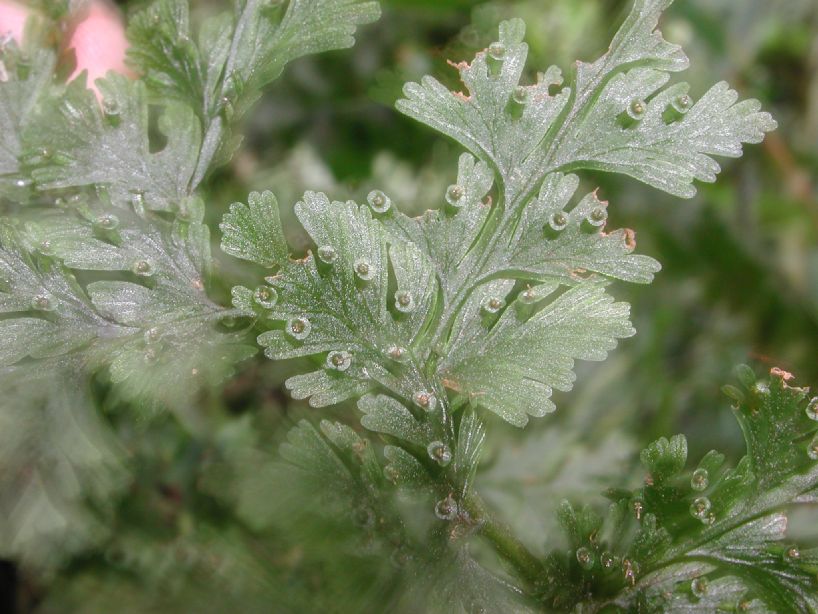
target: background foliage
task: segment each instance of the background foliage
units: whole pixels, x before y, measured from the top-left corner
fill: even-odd
[[[639,248],[664,265],[652,286],[617,286],[616,298],[629,301],[637,336],[622,343],[605,363],[585,363],[573,393],[555,399],[562,410],[519,431],[492,419],[476,487],[535,554],[546,554],[564,539],[557,525],[559,500],[603,503],[603,488],[640,488],[640,450],[646,443],[677,432],[686,433],[688,457],[699,460],[713,447],[737,459],[744,451],[743,437],[720,390],[737,363],[748,362],[760,373],[778,366],[795,374],[801,386],[818,382],[818,128],[818,10],[810,0],[755,1],[679,0],[664,19],[666,38],[684,44],[693,68],[685,75],[697,97],[714,81],[726,79],[746,97],[759,98],[781,126],[762,146],[748,148],[741,163],[727,163],[717,185],[701,185],[696,199],[684,202],[603,173],[584,183],[617,204],[610,223],[639,229]],[[318,424],[314,410],[290,398],[282,381],[312,367],[254,357],[223,387],[206,388],[195,401],[173,399],[171,414],[130,400],[143,393],[138,383],[115,390],[102,380],[63,399],[64,407],[29,399],[2,415],[13,427],[15,445],[0,445],[0,462],[31,454],[32,485],[7,513],[12,522],[47,518],[37,526],[72,526],[70,537],[38,546],[39,528],[22,566],[4,566],[22,611],[219,611],[237,607],[251,611],[337,611],[372,611],[386,602],[410,611],[416,591],[436,579],[443,585],[481,584],[479,572],[430,558],[406,571],[402,552],[359,538],[370,517],[333,516],[303,493],[319,492],[328,476],[289,475],[276,463],[276,448],[302,416]],[[620,0],[487,2],[382,2],[383,18],[359,31],[354,49],[295,60],[245,120],[245,140],[232,163],[219,169],[208,184],[206,220],[214,229],[232,201],[245,201],[248,191],[273,189],[282,208],[283,231],[295,248],[308,245],[291,209],[307,188],[363,202],[371,188],[381,188],[408,213],[438,207],[460,153],[457,147],[393,110],[404,83],[432,73],[456,90],[456,74],[445,62],[468,59],[495,39],[499,20],[517,16],[526,20],[531,66],[563,65],[602,53],[628,6]],[[93,501],[90,518],[75,518],[58,504],[79,492],[78,483]],[[489,611],[515,611],[514,597],[498,591],[482,598]],[[258,276],[224,257],[215,264],[253,287]],[[793,517],[787,535],[799,538],[815,520],[814,508]],[[343,435],[302,425],[295,436],[320,443]],[[71,457],[49,445],[42,455],[32,451],[52,434],[57,433]],[[354,424],[348,408],[323,410],[322,417]],[[193,1],[193,22],[221,5]],[[231,353],[247,351],[230,339],[232,329],[222,321],[220,330]],[[488,551],[475,556],[503,572]],[[167,194],[147,195],[160,211]],[[65,386],[57,369],[46,385]],[[136,1],[123,4],[130,13],[147,4]],[[168,298],[189,288],[167,287]],[[195,329],[174,329],[178,335],[196,335]],[[216,291],[227,305],[228,287]],[[34,402],[42,414],[25,412]],[[123,348],[124,372],[131,355]],[[196,228],[196,202],[189,227]],[[176,127],[191,118],[174,117]]]

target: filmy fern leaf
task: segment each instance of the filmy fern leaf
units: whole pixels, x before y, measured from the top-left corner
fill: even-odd
[[[632,336],[628,305],[615,302],[606,289],[615,280],[648,284],[660,266],[649,257],[634,255],[635,235],[630,229],[606,232],[607,204],[595,192],[575,201],[579,169],[598,169],[630,175],[670,194],[692,197],[694,180],[713,181],[719,168],[712,156],[738,156],[743,143],[758,143],[776,124],[754,101],[736,103],[736,94],[720,83],[694,104],[684,83],[662,90],[672,74],[687,67],[687,58],[679,47],[665,41],[655,27],[669,0],[638,0],[607,53],[593,64],[579,63],[574,86],[553,91],[564,82],[559,69],[550,68],[532,85],[521,84],[527,52],[521,20],[501,23],[499,39],[470,63],[457,64],[466,92],[453,93],[431,77],[407,86],[398,109],[457,140],[470,151],[460,157],[457,179],[442,196],[440,209],[411,220],[400,212],[387,194],[374,189],[363,206],[307,192],[295,212],[315,245],[302,260],[288,259],[277,221],[266,224],[254,213],[274,200],[252,194],[249,206],[236,205],[224,225],[227,252],[278,269],[258,289],[234,288],[234,305],[266,330],[257,339],[271,359],[318,356],[324,369],[287,380],[292,394],[319,406],[357,398],[363,425],[386,440],[384,473],[396,484],[435,497],[434,517],[445,522],[450,544],[474,532],[484,532],[516,566],[542,604],[558,610],[630,607],[641,611],[693,596],[692,605],[717,603],[704,595],[709,573],[720,595],[734,597],[740,585],[751,591],[770,582],[778,585],[765,600],[796,609],[812,606],[807,588],[814,580],[801,570],[784,572],[765,556],[781,532],[780,506],[813,493],[814,485],[792,477],[812,457],[811,450],[781,474],[784,491],[752,476],[750,459],[730,471],[720,469],[722,458],[709,454],[696,476],[711,474],[714,486],[693,484],[697,497],[676,484],[696,478],[684,473],[687,447],[684,438],[657,441],[641,457],[652,473],[638,493],[614,493],[610,519],[605,522],[589,509],[578,511],[566,504],[559,513],[574,549],[539,561],[496,526],[483,527],[486,511],[471,487],[483,436],[473,408],[482,407],[518,426],[553,409],[551,391],[571,389],[575,359],[602,360],[621,338]],[[785,386],[779,390],[790,409],[801,400]],[[736,572],[725,567],[733,556],[746,565]],[[810,438],[801,426],[783,439]],[[748,436],[751,460],[758,445]],[[751,487],[764,494],[758,499],[748,496]]]
[[[486,334],[478,313],[468,313],[470,330],[464,330],[452,344],[450,352],[440,364],[440,372],[451,389],[474,398],[476,402],[518,426],[526,425],[528,415],[541,416],[555,408],[549,398],[553,389],[569,390],[573,385],[573,359],[602,360],[615,345],[617,339],[629,336],[635,332],[628,321],[629,308],[626,304],[616,303],[605,293],[603,285],[583,284],[568,291],[553,300],[525,321],[520,322],[519,311],[524,312],[540,301],[548,301],[550,293],[537,294],[527,290],[518,297]],[[490,293],[475,310],[491,311],[495,301],[505,303],[503,293]]]
[[[520,612],[535,604],[559,610],[762,607],[785,611],[815,611],[815,554],[783,543],[787,506],[818,497],[817,405],[777,371],[768,385],[744,371],[745,391],[733,391],[749,454],[734,468],[725,468],[723,456],[712,452],[688,472],[685,438],[659,439],[640,456],[649,473],[642,489],[611,492],[611,512],[604,520],[589,508],[559,508],[571,548],[540,561],[492,521],[473,486],[485,436],[484,409],[519,427],[553,409],[552,392],[573,387],[575,360],[602,360],[621,340],[634,334],[627,306],[608,293],[613,282],[649,283],[660,265],[637,253],[633,230],[606,230],[609,206],[595,193],[577,197],[580,170],[616,171],[678,196],[694,196],[694,181],[713,181],[720,168],[713,156],[739,156],[744,143],[758,143],[776,124],[756,101],[737,102],[737,93],[719,83],[694,102],[685,83],[667,86],[672,74],[687,67],[687,57],[655,29],[670,0],[637,0],[607,53],[593,63],[580,63],[570,86],[554,66],[523,83],[527,53],[522,20],[502,22],[497,40],[471,62],[456,64],[466,91],[453,93],[432,77],[407,85],[398,109],[452,138],[467,149],[437,211],[409,219],[385,193],[373,189],[363,205],[308,191],[294,208],[313,245],[301,258],[291,257],[272,192],[255,193],[230,208],[221,225],[223,252],[269,269],[263,284],[232,288],[233,309],[216,304],[206,293],[212,265],[208,229],[197,189],[210,170],[229,159],[240,141],[232,129],[287,63],[306,54],[350,46],[355,28],[378,17],[376,4],[351,0],[290,0],[285,7],[260,0],[236,0],[233,12],[210,18],[195,32],[185,0],[158,0],[134,17],[129,28],[131,65],[142,75],[136,81],[112,74],[98,82],[100,102],[81,78],[42,100],[53,69],[53,55],[41,55],[42,71],[19,71],[14,49],[0,57],[0,98],[15,109],[0,111],[0,192],[27,187],[26,172],[39,194],[56,205],[0,224],[0,376],[35,382],[38,370],[60,380],[75,372],[87,377],[103,370],[131,397],[172,405],[189,401],[198,381],[214,383],[251,352],[238,333],[223,332],[235,315],[254,320],[259,342],[269,359],[316,358],[320,368],[286,380],[292,396],[316,407],[357,400],[363,426],[383,439],[383,460],[369,441],[345,424],[300,422],[281,449],[281,460],[236,481],[237,515],[251,526],[289,529],[315,519],[330,535],[383,549],[397,569],[422,570],[432,579],[416,586],[468,610],[492,602],[485,585],[502,585],[462,547],[477,532],[493,539],[499,553],[515,563],[528,592],[524,607],[509,590],[491,607]],[[19,507],[0,496],[0,506],[11,520],[0,532],[0,554],[39,556],[78,525],[77,544],[95,540],[95,519],[78,505],[78,490],[42,478],[37,458],[33,472],[0,479],[25,493]],[[116,456],[102,436],[54,459],[71,484],[83,485],[102,475],[97,500],[117,490],[116,472],[99,460]],[[279,510],[259,510],[252,493],[271,475],[285,487]],[[16,429],[22,412],[3,411],[0,420]],[[301,515],[291,511],[316,492],[321,496]],[[402,505],[407,491],[423,512]],[[33,400],[51,411],[52,394]],[[30,506],[46,512],[28,518]],[[394,583],[401,572],[383,572]]]
[[[4,364],[13,365],[28,358],[79,357],[79,365],[94,370],[107,365],[114,381],[124,383],[135,395],[186,390],[173,379],[186,372],[185,380],[215,381],[250,349],[238,342],[239,334],[219,335],[214,327],[234,313],[212,302],[204,292],[211,265],[209,235],[196,189],[229,138],[223,130],[224,107],[248,109],[264,85],[279,75],[287,61],[303,54],[351,44],[354,27],[377,17],[376,5],[344,2],[291,2],[283,15],[255,0],[238,3],[235,11],[209,20],[202,28],[202,51],[193,42],[187,2],[159,0],[133,18],[130,30],[132,60],[144,79],[134,80],[112,73],[97,82],[100,100],[87,88],[83,76],[39,99],[37,93],[53,80],[54,55],[37,56],[41,63],[22,80],[17,78],[17,51],[13,44],[3,51],[9,79],[1,80],[2,95],[17,97],[5,106],[9,162],[0,173],[22,186],[17,159],[22,154],[26,171],[39,194],[69,205],[65,211],[32,211],[24,233],[10,227],[3,244],[9,271],[5,311],[41,309],[38,317],[10,317],[2,323],[10,338],[3,353]],[[235,254],[240,246],[231,247],[228,235],[225,250]],[[287,252],[265,252],[269,257],[282,258]],[[153,211],[175,215],[172,223]],[[92,280],[76,282],[75,271]],[[159,103],[154,127],[152,103]],[[93,190],[98,197],[82,201]]]
[[[757,100],[736,104],[737,95],[721,82],[696,102],[687,95],[688,85],[681,83],[661,92],[671,73],[685,69],[689,62],[680,47],[666,42],[656,28],[661,13],[673,0],[638,0],[612,42],[609,52],[591,64],[579,62],[574,89],[566,87],[552,96],[549,89],[563,84],[562,72],[554,66],[539,75],[536,85],[520,84],[528,48],[522,41],[526,27],[519,19],[502,25],[499,40],[477,56],[473,63],[456,65],[468,92],[454,95],[430,76],[421,83],[406,85],[406,98],[398,103],[398,109],[455,138],[480,158],[492,162],[501,177],[507,206],[514,206],[550,172],[590,168],[627,174],[665,191],[687,198],[695,194],[692,180],[713,181],[720,167],[710,156],[739,156],[742,142],[757,143],[776,125],[769,114],[759,112]]]
[[[442,208],[411,220],[396,210],[388,196],[375,190],[368,196],[371,210],[308,194],[296,208],[318,251],[298,263],[282,262],[279,274],[269,279],[278,303],[267,315],[286,324],[259,337],[271,359],[327,353],[326,373],[295,377],[290,386],[300,398],[312,395],[313,403],[338,402],[381,386],[406,400],[433,394],[445,412],[444,388],[519,425],[552,409],[551,389],[571,389],[573,359],[601,360],[619,339],[633,334],[626,305],[614,303],[605,291],[606,279],[648,283],[660,266],[648,257],[633,254],[636,236],[629,230],[605,232],[608,206],[593,193],[573,204],[579,179],[566,171],[597,167],[633,175],[659,188],[690,196],[693,179],[712,180],[717,167],[709,155],[738,155],[741,142],[756,142],[776,124],[751,101],[734,105],[734,95],[720,85],[694,105],[682,84],[657,94],[672,72],[686,68],[687,60],[680,48],[665,41],[655,28],[667,0],[639,0],[616,37],[609,52],[593,64],[579,64],[575,87],[551,94],[551,87],[563,83],[559,70],[551,68],[532,86],[520,85],[527,53],[521,20],[501,23],[499,40],[469,63],[456,65],[468,92],[453,93],[431,77],[407,86],[397,108],[458,140],[472,152],[461,156],[457,181],[448,188]],[[262,238],[245,220],[247,240],[258,253],[281,241],[277,231]],[[412,354],[402,367],[388,360],[389,349]],[[417,366],[431,360],[436,370],[421,374]],[[229,220],[228,250],[232,248],[235,220]],[[249,312],[249,290],[237,290]]]
[[[0,525],[0,554],[6,558],[15,558],[34,568],[55,570],[71,556],[100,543],[108,536],[114,501],[125,485],[124,451],[97,414],[84,383],[76,382],[76,374],[29,370],[24,374],[3,369],[0,374],[4,395],[0,423],[0,505],[3,521]]]
[[[195,112],[200,121],[203,144],[193,178],[194,185],[200,183],[209,169],[228,160],[240,142],[240,137],[232,133],[231,126],[246,114],[259,97],[263,88],[278,77],[289,62],[305,55],[349,47],[354,43],[353,34],[358,26],[376,20],[380,14],[376,2],[358,2],[354,0],[292,0],[283,8],[262,0],[238,0],[232,11],[208,19],[202,26],[197,37],[191,28],[187,0],[158,0],[133,18],[127,31],[132,45],[128,52],[132,65],[140,72],[154,97],[163,102],[169,99],[182,102]]]
[[[210,261],[208,230],[201,223],[202,208],[191,201],[188,221],[169,224],[144,212],[122,209],[110,214],[110,205],[80,198],[65,204],[64,209],[37,213],[21,232],[8,224],[4,227],[0,257],[5,286],[2,295],[2,310],[9,315],[1,323],[8,336],[2,354],[3,366],[16,369],[30,368],[25,357],[49,361],[50,368],[92,371],[108,366],[113,380],[122,383],[133,396],[162,401],[183,400],[198,388],[196,382],[217,381],[232,368],[234,361],[252,352],[236,334],[219,334],[214,326],[231,312],[213,303],[204,292]],[[128,280],[96,279],[82,286],[75,277],[75,272],[121,272]]]
[[[26,58],[14,41],[5,41],[0,47],[0,196],[14,200],[24,200],[29,181],[20,168],[24,161],[23,133],[28,125],[37,103],[50,84],[56,62],[56,57],[52,50],[37,49],[31,58]]]
[[[93,92],[87,89],[82,77],[69,84],[63,97],[48,98],[41,106],[25,137],[27,146],[36,151],[47,152],[32,171],[32,176],[40,189],[47,190],[94,186],[105,189],[116,206],[128,206],[132,203],[154,210],[171,211],[191,192],[191,179],[197,163],[197,153],[201,145],[201,128],[188,107],[174,102],[167,104],[159,120],[159,128],[168,141],[160,151],[154,151],[150,140],[149,114],[144,83],[111,73],[107,78],[97,83],[103,99],[101,109]]]
[[[687,468],[687,444],[683,436],[658,440],[643,452],[641,458],[647,472],[645,486],[633,492],[619,491],[609,494],[614,501],[605,520],[588,510],[581,521],[580,513],[565,502],[562,514],[573,549],[568,555],[551,554],[548,574],[565,580],[564,588],[547,592],[543,599],[564,611],[582,602],[595,609],[607,604],[636,609],[641,602],[658,611],[745,611],[810,612],[816,610],[816,555],[793,544],[786,536],[788,508],[798,504],[814,503],[818,494],[818,398],[809,398],[807,389],[790,386],[791,375],[774,368],[769,380],[758,380],[748,367],[738,369],[743,386],[726,388],[735,402],[734,412],[745,434],[747,453],[735,467],[727,466],[724,455],[711,451],[695,467]]]
[[[429,262],[407,246],[387,246],[386,233],[370,207],[330,201],[324,194],[307,193],[296,206],[296,214],[318,247],[303,259],[280,261],[278,274],[267,278],[268,284],[254,290],[234,288],[234,304],[253,316],[257,311],[284,324],[262,334],[258,339],[270,358],[288,358],[324,353],[326,366],[322,372],[294,377],[288,384],[299,398],[310,397],[314,405],[330,404],[361,395],[379,382],[410,400],[424,384],[411,346],[435,299]],[[255,253],[280,240],[276,232],[261,237],[251,228],[245,225],[243,239],[237,239],[232,228],[226,238],[228,251],[235,242],[249,246],[244,250]],[[390,263],[399,284],[412,283],[390,291]],[[264,200],[264,196],[253,194],[250,202]],[[415,285],[419,280],[427,280],[420,288]],[[242,223],[234,214],[234,222]],[[281,254],[283,246],[274,250]]]
[[[68,390],[103,372],[114,385],[112,398],[136,404],[187,410],[201,389],[219,384],[236,363],[255,353],[231,319],[241,312],[221,306],[207,295],[213,263],[202,201],[196,192],[209,169],[228,160],[239,140],[230,130],[289,61],[306,54],[350,46],[355,28],[378,17],[377,4],[336,0],[292,0],[283,11],[257,0],[235,2],[234,10],[204,22],[195,44],[187,2],[159,0],[134,17],[129,30],[131,62],[141,76],[136,80],[112,73],[94,83],[100,98],[88,89],[84,75],[68,84],[59,84],[53,37],[33,37],[29,27],[24,50],[5,37],[0,46],[0,193],[3,207],[36,203],[14,218],[0,220],[0,325],[4,338],[0,363],[5,399],[0,417],[4,431],[21,437],[22,447],[3,441],[2,490],[22,497],[1,497],[0,553],[46,568],[63,562],[47,553],[59,543],[67,555],[79,552],[105,535],[104,524],[84,505],[89,501],[103,511],[101,501],[116,491],[112,486],[91,498],[92,490],[110,483],[104,464],[119,457],[93,428],[72,428],[72,417],[85,418],[87,396],[69,397]],[[37,3],[43,14],[67,20],[68,2]],[[286,251],[263,251],[255,255],[266,267],[286,258]],[[248,256],[237,243],[231,250],[229,236],[224,243],[227,252]],[[26,411],[45,423],[34,429]],[[269,237],[271,225],[255,217]]]

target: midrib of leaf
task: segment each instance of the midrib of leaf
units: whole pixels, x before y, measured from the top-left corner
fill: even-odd
[[[559,166],[543,164],[545,170],[534,175],[528,181],[525,187],[515,195],[510,194],[503,172],[491,156],[478,146],[484,153],[484,159],[494,170],[495,180],[498,185],[498,192],[502,196],[485,221],[476,241],[463,258],[464,263],[475,250],[479,250],[475,262],[471,268],[472,272],[464,278],[478,280],[460,288],[453,298],[445,307],[432,345],[447,339],[456,318],[473,291],[502,273],[507,272],[508,261],[490,270],[486,268],[498,248],[502,249],[510,246],[502,240],[512,238],[527,205],[536,194],[544,179],[550,174],[562,170]],[[531,156],[539,155],[545,160],[551,159],[559,149],[557,141],[564,137],[565,128],[571,125],[574,116],[565,117],[570,113],[572,101],[576,95],[572,88],[571,95],[562,112]],[[600,78],[595,97],[585,102],[583,108],[590,109],[608,81]],[[583,168],[583,162],[571,164],[576,170]],[[557,126],[559,130],[558,134],[552,138],[551,133]],[[511,202],[510,206],[506,207],[505,202]],[[551,138],[551,145],[546,145]],[[530,159],[526,158],[522,163]]]
[[[61,300],[74,305],[85,315],[90,315],[94,320],[90,323],[101,329],[110,330],[117,329],[123,333],[112,336],[97,335],[95,339],[89,340],[88,344],[93,344],[100,339],[114,347],[127,345],[137,335],[142,333],[144,329],[140,327],[122,324],[101,315],[90,301],[86,302],[75,296],[59,294]],[[222,321],[225,317],[234,316],[238,317],[242,314],[237,309],[226,309],[213,302],[205,296],[201,296],[206,300],[200,300],[198,305],[206,311],[166,321],[156,324],[155,327],[160,329],[169,328],[189,322],[197,321],[202,323]]]
[[[733,518],[725,524],[711,531],[704,532],[698,537],[687,542],[670,548],[662,561],[652,566],[649,571],[642,576],[643,579],[649,579],[651,573],[682,563],[699,560],[706,561],[730,562],[736,564],[749,565],[747,561],[739,559],[718,558],[706,555],[690,555],[691,552],[736,530],[743,526],[776,513],[784,513],[791,507],[789,503],[789,494],[782,493],[780,498],[785,502],[760,510],[756,509]],[[768,499],[774,497],[775,490],[764,495]],[[779,485],[778,490],[782,490],[783,486]]]
[[[236,20],[229,52],[220,79],[220,87],[213,101],[214,109],[205,109],[205,115],[208,119],[203,133],[202,146],[199,153],[196,169],[192,177],[189,191],[193,192],[206,175],[215,155],[223,144],[222,140],[225,133],[225,122],[218,111],[218,103],[227,93],[227,87],[232,76],[238,72],[236,65],[239,48],[244,44],[245,35],[255,14],[260,11],[259,0],[246,0],[241,12]],[[291,15],[296,0],[290,0],[285,13],[273,34],[273,42],[270,46],[271,51],[279,48],[282,40],[282,33],[289,33],[288,22],[292,19]],[[270,62],[275,63],[275,58],[270,58]],[[279,74],[283,67],[279,66],[278,70]],[[276,78],[277,74],[271,77]],[[258,59],[254,56],[253,60]]]
[[[554,166],[554,158],[559,151],[566,137],[569,127],[578,122],[584,121],[602,93],[606,85],[615,77],[628,70],[642,66],[648,66],[652,63],[649,58],[628,63],[616,64],[623,48],[618,47],[609,50],[606,61],[603,67],[580,93],[579,84],[575,78],[575,87],[570,90],[569,98],[563,110],[555,121],[546,137],[546,140],[552,131],[556,132],[544,157],[547,172],[558,172],[565,169],[558,165]],[[584,168],[581,161],[577,161],[565,167],[578,168]]]
[[[354,320],[352,303],[342,299],[338,301],[340,307],[340,311],[331,312],[334,317],[343,323],[350,337],[357,340],[360,345],[376,355],[380,353],[385,339],[389,343],[399,345],[400,339],[389,335],[384,337],[378,336],[376,327],[367,327],[361,328]],[[410,375],[416,377],[422,384],[425,389],[435,392],[441,407],[444,424],[450,423],[446,397],[443,393],[443,387],[430,365],[434,362],[430,360],[420,363],[414,351],[409,351],[408,359],[404,366],[410,368]],[[411,407],[413,400],[397,391],[382,385],[385,391],[398,396]],[[367,302],[363,301],[354,305],[364,305],[373,323],[380,320],[372,312]],[[300,285],[301,292],[308,294],[311,287]],[[337,296],[343,296],[343,292],[340,288],[334,287]],[[452,442],[454,436],[452,431]]]
[[[498,191],[504,196],[492,210],[479,234],[477,239],[461,261],[465,262],[476,249],[478,251],[469,274],[460,278],[477,280],[463,285],[445,307],[440,319],[441,323],[433,337],[432,347],[448,338],[457,317],[472,293],[482,285],[507,272],[508,261],[504,261],[500,267],[487,268],[498,249],[505,249],[508,245],[503,240],[512,237],[527,204],[535,195],[542,180],[533,182],[530,188],[508,207],[502,205],[506,198],[505,184],[500,173],[495,171],[495,180],[503,185],[503,189]],[[497,167],[489,157],[488,162],[498,171]],[[499,223],[493,223],[499,215]]]
[[[75,279],[71,276],[66,278],[69,285],[75,294],[60,292],[53,292],[50,284],[42,284],[48,289],[50,293],[60,297],[61,301],[73,306],[78,312],[85,316],[90,315],[92,319],[91,323],[97,325],[111,325],[124,327],[105,318],[98,313],[90,300],[84,299],[86,295]]]
[[[361,328],[354,320],[354,315],[351,310],[351,306],[350,302],[342,298],[338,302],[342,310],[331,314],[344,324],[350,336],[359,340],[360,344],[376,354],[379,350],[378,338],[376,336],[376,328]],[[375,316],[370,310],[369,305],[365,300],[354,304],[357,305],[363,304],[367,310],[371,320],[376,323],[380,318]],[[344,291],[335,285],[336,280],[330,277],[330,281],[333,285],[333,289],[338,297],[343,297]],[[305,285],[297,285],[304,294],[309,294],[311,287],[307,284]],[[371,330],[373,336],[364,336]]]
[[[146,240],[159,253],[169,254],[173,269],[176,274],[176,278],[168,276],[172,279],[186,280],[192,283],[193,279],[189,279],[189,271],[185,269],[182,259],[182,252],[179,250],[173,250],[169,252],[153,234],[145,233],[140,236]],[[214,310],[222,310],[225,309],[214,302],[203,292],[190,292],[191,289],[188,284],[183,284],[186,294],[192,294],[197,297],[200,305]],[[196,271],[197,275],[204,274],[204,271]]]
[[[219,80],[220,86],[217,93],[212,102],[214,109],[204,108],[204,115],[206,122],[203,132],[202,144],[197,157],[197,164],[187,190],[192,193],[203,180],[209,169],[215,155],[221,146],[224,133],[224,122],[218,110],[218,101],[225,95],[226,85],[230,76],[234,74],[237,51],[242,40],[252,14],[252,9],[256,7],[258,0],[247,0],[235,24],[229,53]],[[205,98],[202,102],[206,107],[208,93],[203,90],[203,94]]]
[[[247,29],[247,23],[252,12],[249,7],[255,8],[257,4],[257,0],[247,0],[244,5],[244,9],[237,20],[233,35],[230,51],[228,55],[223,73],[227,77],[222,80],[222,85],[220,92],[223,96],[226,81],[235,71],[235,64],[238,47],[243,38],[244,34]]]
[[[587,93],[578,99],[575,88],[571,90],[570,98],[559,116],[532,155],[536,155],[545,148],[547,152],[542,155],[544,170],[529,181],[524,191],[520,191],[509,207],[501,206],[510,196],[501,170],[490,156],[486,155],[485,159],[495,171],[495,179],[500,188],[498,192],[504,196],[487,218],[478,239],[463,259],[465,261],[471,253],[482,245],[471,274],[467,278],[477,278],[476,282],[463,286],[455,295],[441,318],[442,323],[434,337],[436,343],[446,339],[459,312],[473,291],[496,276],[511,272],[508,261],[493,269],[486,268],[498,248],[508,247],[500,241],[504,238],[512,237],[526,207],[548,175],[557,172],[571,172],[577,170],[594,170],[594,165],[580,160],[564,165],[554,165],[552,161],[567,133],[567,128],[580,117],[584,117],[592,109],[608,81],[626,69],[650,63],[646,60],[623,65],[615,71],[601,71],[602,76],[593,79]],[[495,229],[488,231],[489,237],[487,241],[480,241],[491,227],[493,219],[499,216],[500,220]],[[556,131],[557,135],[551,136],[552,131]],[[612,60],[605,65],[615,64]]]

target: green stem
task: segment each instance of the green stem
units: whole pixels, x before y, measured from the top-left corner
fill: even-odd
[[[481,523],[480,534],[490,542],[498,554],[514,567],[519,575],[531,588],[543,579],[543,564],[513,533],[510,527],[500,521],[490,512],[482,498],[476,492],[471,492],[467,497],[464,503],[469,513],[475,521]]]

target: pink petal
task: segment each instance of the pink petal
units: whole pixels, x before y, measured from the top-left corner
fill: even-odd
[[[123,22],[120,13],[106,1],[94,1],[80,15],[68,36],[68,48],[74,50],[77,66],[69,80],[75,79],[84,69],[88,73],[87,84],[100,97],[98,90],[94,84],[95,80],[104,76],[109,70],[131,76],[131,71],[125,64],[125,57],[128,46]]]
[[[26,7],[18,4],[15,2],[5,1],[0,3],[0,37],[11,36],[18,44],[22,42],[25,24],[27,19],[31,11]]]

